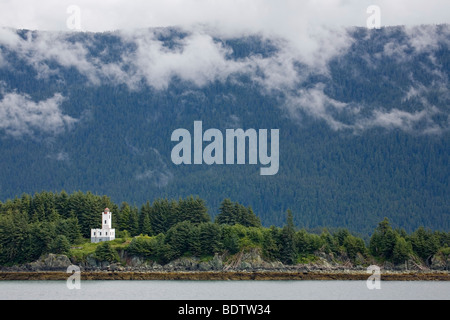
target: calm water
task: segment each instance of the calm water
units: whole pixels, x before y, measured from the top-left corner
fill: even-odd
[[[265,282],[243,281],[207,281],[203,282],[185,281],[81,281],[79,290],[69,290],[66,285],[66,281],[0,281],[0,300],[18,300],[22,299],[37,300],[78,300],[82,299],[91,300],[117,299],[124,300],[312,300],[349,300],[376,300],[380,299],[409,300],[426,300],[430,299],[445,300],[450,299],[450,282],[381,282],[381,290],[372,291],[367,289],[366,281],[269,281]]]

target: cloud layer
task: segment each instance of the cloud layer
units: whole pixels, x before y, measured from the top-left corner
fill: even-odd
[[[51,98],[37,102],[34,101],[27,95],[15,93],[6,93],[0,103],[0,130],[3,130],[5,133],[14,137],[21,137],[26,135],[30,136],[34,136],[36,132],[53,135],[59,134],[72,127],[78,120],[62,113],[60,106],[64,99],[60,94],[56,94]]]
[[[239,75],[245,74],[267,94],[280,93],[286,98],[282,106],[296,120],[302,113],[326,122],[333,130],[352,130],[356,132],[376,127],[391,129],[396,128],[409,132],[416,131],[429,134],[448,130],[449,123],[436,122],[436,116],[447,115],[447,111],[439,109],[428,97],[432,93],[439,92],[440,104],[446,104],[450,99],[447,73],[437,61],[435,53],[440,46],[449,46],[450,30],[448,26],[429,26],[388,29],[382,32],[367,32],[366,41],[382,41],[374,38],[384,34],[387,40],[378,52],[365,53],[361,58],[376,72],[386,59],[396,60],[399,65],[411,63],[415,57],[423,55],[428,59],[418,67],[427,73],[432,82],[425,85],[410,71],[407,90],[397,87],[398,92],[404,90],[401,104],[412,102],[421,106],[413,113],[402,109],[402,105],[391,107],[371,104],[363,101],[340,101],[327,90],[329,83],[333,81],[329,64],[331,60],[345,56],[351,49],[355,41],[349,29],[318,28],[304,37],[304,47],[298,41],[278,36],[267,37],[257,33],[262,42],[268,41],[278,49],[268,55],[252,54],[242,57],[233,57],[233,50],[223,42],[232,38],[224,35],[209,26],[190,27],[183,29],[156,29],[124,30],[108,34],[121,42],[120,54],[114,59],[109,58],[111,48],[107,47],[97,54],[91,54],[95,47],[95,34],[85,34],[49,32],[28,32],[21,36],[13,30],[0,27],[0,69],[8,64],[2,52],[15,52],[24,62],[35,69],[38,79],[45,79],[59,72],[58,68],[74,68],[88,80],[88,85],[96,86],[105,83],[114,85],[125,84],[131,90],[139,90],[143,82],[157,90],[165,90],[174,78],[191,83],[200,89],[215,81],[237,80]],[[63,97],[58,94],[44,102],[33,102],[28,96],[11,93],[4,96],[2,103],[3,112],[8,112],[1,126],[8,134],[18,136],[29,133],[31,129],[41,129],[47,133],[59,133],[64,126],[72,125],[76,120],[62,114],[59,110]],[[35,118],[48,118],[50,125],[40,128]],[[389,38],[389,32],[400,32],[403,36]],[[311,76],[322,79],[311,85]],[[53,119],[46,110],[52,110],[55,114]],[[365,75],[354,75],[363,81]],[[397,83],[388,84],[396,88]],[[41,114],[37,108],[44,108]],[[19,112],[20,104],[24,109]],[[349,56],[357,54],[351,51]],[[28,119],[25,113],[31,114]]]

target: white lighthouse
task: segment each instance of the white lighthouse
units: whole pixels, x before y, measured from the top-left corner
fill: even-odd
[[[112,229],[112,214],[108,208],[106,208],[102,214],[102,229],[91,229],[91,243],[96,243],[106,241],[110,241],[115,239],[115,229]]]

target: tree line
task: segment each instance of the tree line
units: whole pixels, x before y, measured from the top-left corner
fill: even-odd
[[[59,193],[45,192],[37,193],[33,196],[26,194],[0,204],[0,265],[11,265],[31,262],[48,253],[65,254],[70,255],[72,247],[90,241],[90,229],[101,227],[101,213],[107,206],[113,213],[113,228],[116,228],[116,237],[131,239],[126,251],[131,254],[163,263],[167,263],[184,256],[208,257],[223,253],[235,254],[243,250],[256,248],[260,250],[264,259],[281,261],[286,264],[292,264],[315,261],[317,252],[346,258],[350,261],[356,263],[370,259],[400,264],[412,258],[429,264],[433,256],[439,253],[449,256],[450,252],[450,232],[432,231],[421,227],[410,234],[400,229],[394,229],[387,218],[380,222],[368,241],[344,229],[338,229],[332,232],[326,229],[315,232],[299,229],[294,225],[293,213],[288,209],[284,227],[263,227],[260,220],[253,210],[229,199],[222,200],[217,217],[211,216],[204,200],[193,196],[180,200],[157,199],[152,202],[148,201],[139,207],[124,202],[119,205],[113,203],[109,197],[80,192],[76,192],[70,195],[63,191]],[[108,244],[99,245],[99,255],[111,259],[117,259],[117,255],[105,249]]]

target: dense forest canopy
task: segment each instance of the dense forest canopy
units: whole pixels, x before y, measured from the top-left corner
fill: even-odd
[[[102,210],[107,206],[113,214],[112,228],[116,228],[116,236],[130,242],[124,249],[130,254],[162,263],[167,263],[182,257],[209,257],[219,254],[233,254],[252,249],[259,249],[263,258],[269,261],[280,261],[287,265],[314,261],[317,252],[343,257],[356,264],[363,264],[371,259],[382,263],[386,261],[399,265],[411,259],[428,265],[433,257],[438,254],[448,260],[450,253],[450,232],[431,231],[422,227],[409,234],[402,229],[393,228],[387,218],[380,222],[370,237],[363,238],[350,232],[346,229],[308,231],[295,225],[292,210],[287,210],[283,227],[262,227],[259,219],[253,210],[229,199],[223,199],[215,220],[211,217],[203,199],[193,196],[179,200],[157,199],[152,203],[148,201],[139,207],[124,202],[117,206],[109,197],[79,192],[68,195],[65,191],[60,193],[44,192],[31,196],[27,194],[0,204],[0,265],[7,266],[31,262],[48,253],[72,255],[77,246],[90,241],[90,229],[101,226]],[[119,261],[118,253],[106,242],[96,246],[95,257],[101,261]]]
[[[282,227],[286,221],[286,211],[291,208],[295,225],[310,230],[316,228],[344,228],[368,237],[386,216],[395,227],[414,233],[420,226],[448,232],[450,228],[449,152],[450,148],[449,25],[407,28],[393,27],[376,30],[349,28],[346,34],[348,46],[318,66],[306,63],[281,39],[269,39],[254,35],[236,39],[172,28],[141,30],[134,33],[115,32],[97,33],[63,33],[0,29],[0,199],[4,202],[24,193],[45,197],[44,189],[58,195],[53,207],[29,210],[25,208],[9,219],[24,219],[29,226],[57,213],[65,224],[72,224],[77,217],[81,235],[86,237],[97,213],[112,202],[133,204],[113,210],[135,216],[141,204],[150,199],[185,199],[191,195],[200,196],[206,204],[212,219],[219,214],[223,198],[230,198],[255,212],[264,227]],[[176,166],[171,161],[171,133],[178,128],[193,130],[194,121],[203,121],[204,128],[231,129],[280,129],[280,170],[276,176],[265,177],[259,176],[259,166]],[[61,203],[61,189],[71,194],[78,191],[108,194],[112,199],[94,200],[82,197],[89,209],[82,212],[72,200],[69,207]],[[166,233],[171,225],[163,223],[151,230]],[[124,228],[135,235],[136,226]],[[243,217],[227,217],[236,223]],[[168,204],[161,200],[160,206],[167,208]],[[26,205],[29,197],[20,201]]]

